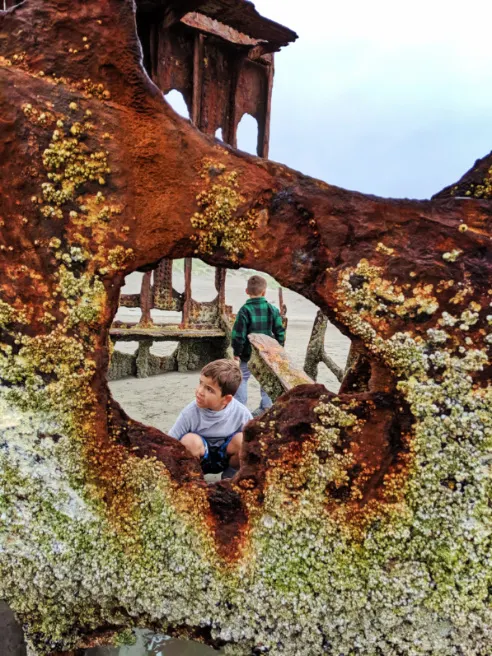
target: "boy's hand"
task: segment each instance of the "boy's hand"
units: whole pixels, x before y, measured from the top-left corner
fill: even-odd
[[[234,360],[239,363],[240,361],[240,360],[239,356],[234,356]]]

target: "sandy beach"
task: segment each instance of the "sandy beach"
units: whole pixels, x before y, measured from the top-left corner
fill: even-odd
[[[174,372],[142,379],[130,378],[111,382],[110,388],[114,397],[131,417],[166,432],[172,425],[182,408],[194,398],[194,391],[198,378],[198,372],[183,373]],[[283,289],[284,302],[287,306],[288,327],[285,347],[295,364],[302,367],[317,308],[314,304],[291,290]],[[200,262],[196,262],[192,279],[192,296],[198,301],[212,300],[216,294],[214,286],[214,269]],[[245,291],[247,278],[254,273],[250,270],[227,271],[226,288],[226,301],[236,313],[247,298]],[[341,366],[345,365],[350,343],[334,326],[329,325],[326,334],[325,346],[328,354]],[[338,391],[338,381],[322,362],[319,367],[318,381],[334,392]],[[259,384],[252,378],[249,385],[248,407],[253,410],[260,404]],[[140,288],[142,274],[134,273],[127,277],[123,293],[137,293]],[[179,323],[181,314],[156,310],[152,312],[154,322],[172,322]],[[123,321],[138,321],[141,311],[136,308],[119,308],[116,318]],[[267,299],[278,307],[278,285],[269,277]],[[153,352],[160,355],[173,353],[176,343],[161,343],[154,345]],[[183,291],[183,275],[177,264],[173,276],[174,289]],[[120,342],[116,347],[126,352],[134,352],[138,346],[136,342]]]

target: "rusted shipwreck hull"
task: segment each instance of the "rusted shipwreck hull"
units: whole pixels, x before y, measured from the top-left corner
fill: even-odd
[[[389,200],[351,192],[312,179],[276,163],[235,152],[176,116],[144,70],[131,0],[28,0],[0,15],[0,385],[0,594],[20,617],[34,653],[45,654],[94,643],[138,623],[202,640],[231,654],[488,654],[492,651],[490,592],[491,568],[490,441],[492,401],[490,379],[492,260],[490,256],[490,158],[484,160],[443,196],[430,201]],[[107,387],[108,335],[125,275],[163,259],[196,256],[218,267],[245,266],[260,269],[314,301],[363,354],[355,387],[334,396],[318,385],[299,386],[279,398],[269,413],[248,426],[240,471],[234,480],[207,486],[197,465],[176,441],[129,418],[112,399]],[[140,2],[139,24],[147,11],[158,10],[163,25],[172,26],[191,10],[215,19],[223,9],[242,22],[253,16],[251,4],[225,1],[157,2]],[[248,35],[247,24],[235,28]]]

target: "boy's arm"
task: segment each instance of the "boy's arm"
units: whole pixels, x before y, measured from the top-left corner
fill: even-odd
[[[280,314],[275,307],[273,327],[273,334],[275,338],[282,347],[285,343],[285,329],[283,325],[282,318]]]
[[[247,319],[244,313],[242,307],[238,313],[232,330],[231,339],[231,345],[233,349],[234,356],[240,357],[244,347],[245,342],[247,338]]]
[[[191,426],[190,417],[186,407],[179,415],[172,428],[168,431],[168,435],[174,438],[179,439],[184,435],[189,432],[191,432]]]

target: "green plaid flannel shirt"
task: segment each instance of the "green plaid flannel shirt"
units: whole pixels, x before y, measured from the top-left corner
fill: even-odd
[[[247,337],[248,334],[253,333],[265,334],[273,337],[283,346],[285,342],[285,331],[279,310],[268,302],[264,297],[255,297],[248,300],[240,309],[236,317],[232,332],[232,346],[234,355],[240,357],[241,361],[248,362],[251,356],[251,345]]]

